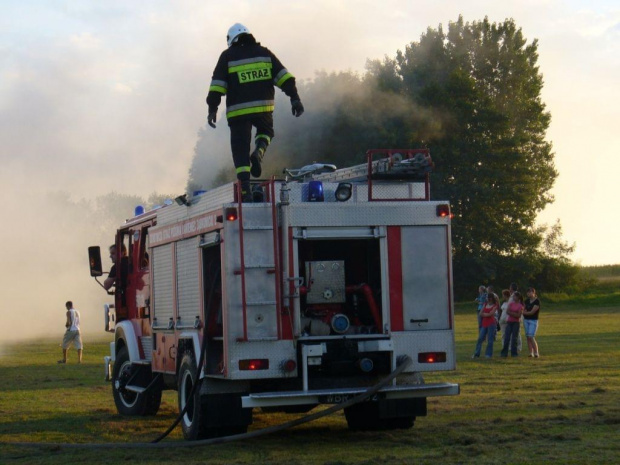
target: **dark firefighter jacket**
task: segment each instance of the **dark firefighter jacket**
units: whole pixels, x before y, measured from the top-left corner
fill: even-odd
[[[228,119],[241,117],[258,113],[273,112],[274,108],[274,86],[280,87],[291,100],[299,100],[294,78],[271,51],[258,43],[234,44],[222,53],[214,70],[207,99],[209,112],[216,112],[223,95],[226,95],[227,115]]]

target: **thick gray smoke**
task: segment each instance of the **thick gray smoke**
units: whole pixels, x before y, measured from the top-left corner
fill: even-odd
[[[267,152],[263,165],[263,176],[282,176],[282,168],[298,168],[315,161],[336,164],[341,167],[365,162],[365,151],[372,148],[397,148],[419,147],[422,142],[441,131],[441,119],[414,105],[407,99],[393,93],[379,91],[372,77],[363,78],[351,72],[328,74],[323,72],[317,74],[315,80],[298,83],[299,92],[306,111],[299,119],[292,116],[288,98],[276,89],[276,109],[274,113],[275,136]],[[224,141],[220,133],[230,134],[225,122],[219,122],[217,137],[209,127],[200,132],[190,170],[188,190],[198,187],[208,188],[236,179],[228,140]],[[219,163],[226,158],[225,164]],[[225,105],[223,101],[220,113]]]
[[[64,327],[64,302],[71,299],[82,314],[83,329],[88,333],[103,334],[103,304],[112,301],[88,274],[87,246],[101,245],[105,270],[110,266],[106,251],[122,221],[132,216],[134,205],[144,202],[139,197],[112,193],[99,197],[82,199],[89,191],[78,194],[56,190],[34,189],[14,179],[27,180],[30,168],[19,169],[18,159],[7,158],[6,162],[13,169],[0,174],[2,197],[12,201],[5,203],[3,215],[10,220],[0,231],[3,270],[1,314],[3,321],[12,329],[4,335],[4,341],[43,336],[61,337]],[[297,83],[306,111],[300,118],[292,117],[288,97],[276,90],[275,137],[265,159],[264,176],[281,175],[282,169],[300,167],[316,160],[344,166],[363,162],[364,152],[369,148],[388,147],[398,143],[374,129],[389,121],[399,121],[406,125],[417,125],[431,118],[400,97],[377,91],[369,80],[352,73],[327,74],[317,73],[315,80]],[[198,132],[187,182],[187,191],[216,186],[235,179],[223,101],[216,130],[204,125]],[[133,161],[126,166],[116,160],[113,165],[120,167],[118,185],[126,192],[144,192],[145,177],[159,180],[152,189],[167,189],[167,174],[172,167],[177,173],[188,159],[169,155],[167,163],[159,165],[149,152],[141,158],[150,171],[144,171]],[[36,159],[46,152],[44,147],[20,147],[19,151],[32,158],[29,165],[34,167]],[[79,184],[84,182],[80,174],[85,168],[72,165],[73,175],[65,178]],[[88,166],[89,175],[98,170],[110,172],[108,165],[92,166],[92,156],[83,162]],[[44,167],[50,174],[50,181],[56,178],[52,160],[45,159]],[[98,186],[90,195],[102,192],[102,186]],[[201,94],[200,111],[206,111]],[[152,173],[158,167],[158,176]],[[172,192],[169,197],[180,194]]]
[[[89,275],[87,248],[92,245],[101,245],[105,270],[109,269],[110,263],[106,249],[114,240],[114,232],[124,220],[133,216],[135,205],[160,201],[155,195],[146,202],[139,197],[112,193],[89,200],[75,200],[66,192],[56,192],[30,199],[25,192],[12,192],[10,197],[24,201],[5,203],[4,212],[8,218],[20,218],[17,222],[9,223],[0,230],[3,272],[1,313],[4,327],[10,329],[3,334],[3,342],[38,337],[58,337],[59,343],[64,331],[65,315],[64,303],[70,299],[81,313],[82,329],[87,335],[103,335],[103,304],[113,302],[112,298]]]

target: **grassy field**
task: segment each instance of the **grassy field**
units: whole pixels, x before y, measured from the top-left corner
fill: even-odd
[[[538,339],[541,353],[541,359],[470,359],[475,344],[476,320],[472,304],[457,305],[456,316],[458,365],[457,371],[425,376],[426,381],[460,382],[461,396],[429,399],[429,416],[418,419],[413,429],[384,432],[350,433],[341,412],[309,424],[272,435],[237,443],[195,448],[176,449],[173,443],[181,438],[179,427],[169,436],[170,447],[162,450],[116,449],[95,450],[75,449],[45,445],[54,442],[87,443],[120,442],[149,442],[168,427],[176,415],[176,392],[166,392],[160,413],[152,418],[124,418],[116,414],[109,386],[103,380],[102,358],[109,348],[103,339],[87,341],[83,365],[76,365],[74,350],[67,365],[56,365],[60,352],[57,341],[27,342],[6,347],[0,359],[0,464],[105,464],[121,462],[147,464],[176,463],[249,464],[319,464],[500,463],[505,464],[528,463],[619,463],[620,457],[620,280],[605,280],[586,294],[576,297],[549,295],[549,304],[542,295],[543,307]],[[251,430],[281,423],[296,417],[287,415],[256,412]],[[39,442],[37,447],[16,447],[10,442]]]

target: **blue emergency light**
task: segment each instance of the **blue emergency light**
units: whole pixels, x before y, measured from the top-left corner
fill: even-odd
[[[308,187],[308,202],[324,202],[324,194],[323,185],[321,181],[310,181]]]

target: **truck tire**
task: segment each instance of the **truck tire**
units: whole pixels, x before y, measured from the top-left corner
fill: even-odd
[[[182,358],[178,378],[178,401],[179,413],[183,410],[186,404],[189,404],[186,412],[181,419],[181,424],[184,437],[187,440],[197,440],[219,436],[219,429],[214,427],[207,427],[206,408],[203,407],[203,400],[200,394],[200,389],[197,389],[191,397],[190,396],[194,384],[198,381],[195,357],[192,352],[185,352]]]
[[[112,386],[113,396],[118,413],[127,416],[143,416],[156,414],[161,403],[162,389],[156,386],[151,387],[148,391],[140,394],[125,390],[124,387],[131,377],[131,370],[132,366],[127,348],[123,346],[117,354],[113,369],[112,378]]]
[[[363,402],[344,409],[345,415],[349,429],[353,431],[374,431],[383,430],[408,429],[412,427],[415,420],[415,416],[403,416],[383,418],[380,415],[379,402]]]

